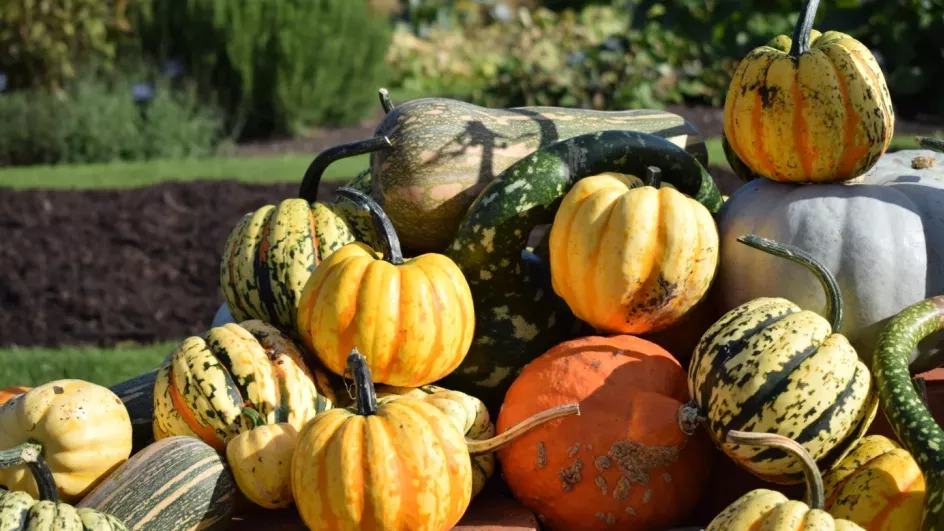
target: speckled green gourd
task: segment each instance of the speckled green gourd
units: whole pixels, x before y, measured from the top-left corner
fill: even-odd
[[[894,317],[882,332],[873,357],[873,373],[879,392],[880,405],[896,435],[916,460],[925,478],[927,486],[924,514],[922,520],[922,531],[944,530],[944,432],[936,422],[916,391],[912,382],[908,363],[909,357],[919,341],[931,334],[944,329],[944,295],[921,301],[905,309]]]
[[[541,149],[511,165],[479,194],[462,220],[454,240],[444,253],[459,265],[472,290],[476,317],[476,338],[461,366],[441,382],[443,386],[468,393],[483,400],[492,411],[497,411],[507,388],[524,365],[554,345],[575,335],[581,325],[552,290],[547,263],[525,249],[529,234],[536,225],[551,223],[562,198],[579,179],[605,172],[614,172],[643,176],[650,165],[662,169],[662,180],[697,200],[714,214],[722,204],[722,198],[712,178],[695,157],[666,139],[644,133],[624,131],[607,131],[577,136]]]

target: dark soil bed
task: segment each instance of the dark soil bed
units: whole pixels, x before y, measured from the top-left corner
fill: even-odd
[[[298,193],[296,184],[250,185],[232,181],[206,181],[186,184],[175,183],[137,189],[97,191],[0,190],[0,227],[5,241],[0,247],[0,346],[53,346],[65,344],[112,345],[124,341],[149,342],[178,339],[205,331],[222,300],[218,284],[219,261],[225,239],[242,214]],[[737,180],[728,171],[712,168],[721,187],[729,194]],[[331,199],[339,183],[323,185],[319,198]]]

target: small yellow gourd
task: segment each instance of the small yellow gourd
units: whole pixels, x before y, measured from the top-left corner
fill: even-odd
[[[297,431],[292,424],[285,422],[266,424],[259,414],[251,408],[244,408],[243,415],[248,418],[252,428],[236,436],[226,445],[226,457],[240,491],[252,502],[269,509],[286,508],[294,502],[291,487],[291,462],[298,435]]]

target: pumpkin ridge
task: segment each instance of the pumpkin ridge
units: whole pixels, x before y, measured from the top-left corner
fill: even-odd
[[[397,479],[401,501],[395,516],[395,521],[399,523],[404,521],[404,507],[416,507],[416,492],[412,485],[402,479],[408,476],[408,472],[401,455],[399,451],[392,452],[396,466],[396,473],[394,477]],[[393,447],[396,451],[396,439],[393,426],[385,418],[381,425]]]
[[[737,89],[737,87],[743,86],[743,80],[749,63],[746,61],[741,61],[731,81],[728,96],[725,103],[723,118],[723,129],[729,145],[736,154],[742,152],[740,146],[736,133],[738,129],[735,113],[738,101],[742,94]]]
[[[753,308],[746,305],[733,309],[733,310],[721,318],[707,330],[696,345],[691,357],[690,364],[691,367],[699,367],[701,356],[718,337],[723,332],[734,322],[755,310],[761,308]],[[695,393],[696,389],[688,389],[692,399],[696,399]],[[767,305],[773,305],[772,301]]]
[[[753,150],[751,157],[755,165],[760,166],[761,170],[757,172],[771,175],[775,179],[779,180],[779,172],[765,149],[764,132],[766,126],[763,115],[764,107],[764,99],[760,90],[765,88],[768,73],[776,58],[766,54],[767,63],[758,80],[758,86],[762,88],[754,92],[754,105],[751,110],[751,119],[753,128],[754,140],[752,144]]]
[[[597,238],[595,247],[591,255],[591,262],[589,265],[589,271],[599,271],[598,266],[601,252],[605,239],[606,233],[611,230],[609,226],[617,209],[618,203],[628,196],[624,193],[619,193],[615,201],[610,201],[606,208],[606,217],[599,231],[595,235]],[[608,308],[602,308],[599,300],[600,291],[595,284],[593,279],[606,281],[610,280],[597,275],[590,275],[583,287],[583,297],[590,297],[589,302],[584,298],[584,303],[580,305],[584,309],[593,313],[597,313],[601,311],[608,311]],[[588,199],[593,195],[587,195]],[[598,316],[594,316],[594,321]],[[581,206],[586,202],[584,201]]]
[[[441,309],[445,306],[437,291],[433,280],[425,269],[417,263],[413,263],[422,274],[420,277],[428,285],[433,303],[432,318],[434,322],[435,334],[431,349],[442,350],[449,345],[444,345],[443,334],[443,321]],[[435,367],[437,361],[441,361],[440,356],[430,355],[425,355],[426,359],[421,369],[417,368],[414,373],[414,378],[422,374],[422,380],[428,380],[428,377]]]
[[[827,55],[829,62],[833,69],[837,80],[837,87],[840,95],[844,118],[843,125],[843,150],[841,155],[835,162],[832,174],[847,175],[853,170],[856,164],[856,157],[862,154],[849,151],[855,140],[855,133],[861,120],[857,111],[851,106],[850,97],[848,93],[847,80],[832,58]]]
[[[631,294],[629,298],[625,299],[627,294],[622,294],[621,301],[626,300],[623,306],[624,319],[629,320],[634,313],[647,306],[648,299],[644,298],[652,293],[652,286],[661,280],[662,269],[660,265],[665,259],[664,255],[666,250],[666,229],[663,217],[662,195],[659,188],[655,188],[655,201],[659,204],[654,210],[655,220],[653,224],[655,231],[655,237],[648,239],[646,253],[648,269],[645,279]],[[642,186],[637,193],[645,193]],[[641,196],[640,201],[646,201],[645,196]],[[658,260],[651,257],[658,254]]]
[[[893,134],[893,120],[892,116],[893,109],[890,109],[890,102],[886,100],[885,95],[881,89],[882,85],[875,72],[863,57],[858,49],[849,50],[850,57],[857,67],[865,73],[872,83],[871,92],[875,95],[872,101],[877,100],[882,109],[882,116],[881,131],[866,131],[867,138],[870,132],[879,135],[884,134],[886,140],[883,146],[886,150],[889,142]],[[873,165],[876,158],[880,156],[884,153],[884,149],[878,151],[878,144],[873,144],[867,152],[870,154],[863,166],[867,167]]]
[[[238,275],[232,273],[237,267],[236,260],[241,248],[234,243],[244,238],[247,228],[252,222],[253,216],[245,216],[240,223],[230,235],[224,247],[228,252],[226,259],[221,263],[223,291],[230,293],[232,300],[227,302],[230,311],[235,318],[244,318],[249,314],[244,306],[248,306],[248,302],[244,299],[242,290],[239,290]]]
[[[712,362],[713,366],[719,367],[719,370],[706,374],[698,393],[699,400],[704,400],[703,404],[711,403],[711,398],[718,382],[727,378],[727,371],[723,369],[725,363],[746,349],[751,339],[768,327],[797,312],[797,310],[790,308],[788,312],[777,315],[769,316],[762,320],[735,339],[716,348],[717,353],[724,356],[723,360],[716,357]]]
[[[423,261],[415,264],[424,274],[431,288],[436,305],[437,310],[453,305],[460,306],[461,297],[454,282],[443,283],[451,288],[451,292],[447,295],[450,299],[445,301],[439,298],[433,276],[438,274],[451,278],[447,272],[436,262],[431,262]],[[441,348],[447,345],[442,345],[442,333],[443,325],[440,311],[434,312],[436,321],[436,344]],[[460,326],[462,330],[466,329],[468,318],[465,311],[459,311]],[[434,366],[431,359],[427,365],[423,380],[427,379]],[[452,359],[448,361],[450,365],[457,365],[456,360]],[[461,348],[461,337],[460,341],[457,346]],[[460,353],[464,358],[464,352]],[[435,355],[429,357],[435,359]]]
[[[870,529],[876,529],[880,530],[886,521],[896,509],[900,508],[905,502],[909,501],[910,488],[916,483],[923,480],[923,474],[919,471],[907,484],[900,488],[900,492],[891,498],[885,496],[883,497],[887,503],[871,521],[869,527]],[[877,456],[875,459],[882,456]]]
[[[223,448],[223,443],[222,438],[217,430],[213,427],[200,424],[197,420],[190,406],[176,386],[176,367],[172,362],[169,367],[168,379],[169,377],[168,393],[170,394],[171,402],[180,417],[191,431],[216,449]],[[188,386],[195,386],[188,377],[186,380]],[[191,390],[188,392],[200,392],[197,390]]]
[[[793,83],[791,89],[794,102],[792,111],[793,125],[791,129],[800,169],[805,180],[810,180],[813,173],[813,160],[816,156],[813,147],[808,144],[810,129],[803,112],[807,104],[800,88],[799,63],[802,58],[793,61]]]
[[[278,321],[280,314],[276,298],[274,284],[272,276],[274,272],[269,270],[270,255],[281,242],[270,242],[272,219],[278,209],[273,209],[266,217],[258,242],[256,255],[253,261],[253,274],[256,279],[260,303],[269,322]]]

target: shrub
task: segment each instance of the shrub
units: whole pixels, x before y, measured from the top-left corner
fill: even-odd
[[[63,85],[61,90],[53,91],[41,88],[24,89],[0,96],[0,165],[11,165],[107,162],[111,161],[206,155],[212,152],[220,137],[221,117],[218,111],[198,103],[193,90],[172,87],[167,79],[154,79],[153,99],[141,107],[132,97],[133,80],[142,79],[127,71],[105,76],[100,69],[87,69]]]
[[[161,60],[178,59],[186,64],[188,74],[198,80],[202,96],[217,102],[227,111],[229,127],[233,134],[244,137],[274,134],[298,134],[313,126],[351,123],[366,117],[376,106],[376,90],[385,78],[384,53],[390,42],[389,24],[384,17],[373,14],[367,0],[270,0],[266,1],[218,0],[195,2],[188,0],[141,0],[133,18],[144,51]]]

